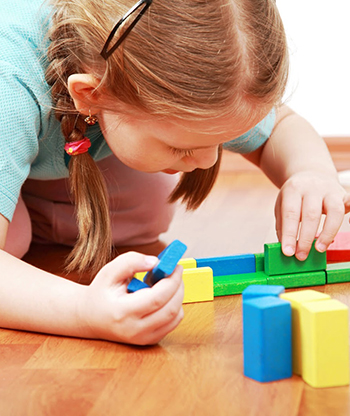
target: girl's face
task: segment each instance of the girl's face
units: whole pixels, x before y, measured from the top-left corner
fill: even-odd
[[[260,114],[253,118],[249,124],[242,125],[239,121],[228,117],[215,120],[215,126],[213,121],[186,121],[173,118],[161,120],[148,117],[139,117],[135,118],[115,115],[116,113],[103,109],[98,115],[100,127],[107,143],[116,157],[126,165],[136,170],[147,172],[163,172],[171,174],[179,171],[184,172],[191,172],[197,168],[207,169],[214,165],[217,159],[219,144],[232,140],[247,132],[266,116]]]

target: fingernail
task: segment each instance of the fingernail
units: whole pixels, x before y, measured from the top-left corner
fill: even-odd
[[[283,251],[284,251],[284,254],[288,256],[292,256],[294,254],[294,250],[292,246],[286,246]]]
[[[145,262],[148,267],[153,267],[157,264],[158,260],[158,258],[154,256],[145,256]]]
[[[302,261],[306,260],[307,256],[307,254],[303,252],[301,252],[297,254],[297,256],[298,260]]]
[[[321,243],[317,243],[319,244],[316,244],[316,247],[317,251],[321,252],[325,252],[327,248],[325,244]]]

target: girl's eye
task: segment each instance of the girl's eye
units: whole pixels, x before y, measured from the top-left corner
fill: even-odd
[[[179,155],[183,157],[188,157],[193,156],[194,151],[190,149],[185,149],[171,148],[171,151],[173,154],[178,156]]]

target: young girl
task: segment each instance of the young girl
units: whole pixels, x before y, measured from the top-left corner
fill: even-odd
[[[171,0],[94,0],[53,0],[49,3],[38,0],[2,0],[0,23],[2,54],[0,65],[1,138],[0,201],[0,249],[2,272],[0,278],[0,326],[11,328],[140,344],[156,343],[179,324],[182,318],[183,287],[180,268],[150,289],[128,294],[125,287],[135,272],[151,270],[157,258],[132,252],[110,261],[111,245],[148,244],[167,228],[172,215],[172,203],[180,198],[192,209],[198,207],[207,195],[217,175],[222,146],[242,154],[258,165],[281,190],[276,205],[276,229],[285,254],[306,259],[323,213],[327,214],[325,224],[317,242],[317,250],[326,251],[343,219],[347,197],[337,180],[336,172],[325,145],[307,122],[280,103],[287,79],[288,58],[284,32],[274,0],[213,0],[209,1]],[[33,235],[36,240],[75,245],[67,269],[90,270],[97,274],[89,286],[81,285],[37,269],[19,260],[28,248]],[[69,175],[72,193],[66,188]],[[77,214],[78,229],[74,221],[74,208]],[[184,172],[179,182],[177,178],[176,172]]]

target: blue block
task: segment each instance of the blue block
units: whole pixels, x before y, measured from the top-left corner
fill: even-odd
[[[274,296],[265,296],[249,299],[243,303],[243,336],[244,358],[244,375],[257,381],[262,382],[267,382],[292,377],[292,335],[291,306],[289,302]]]
[[[132,293],[145,288],[149,288],[149,286],[145,283],[135,278],[132,278],[127,287],[127,291],[130,293]]]
[[[143,280],[146,283],[150,286],[152,286],[160,280],[172,274],[177,264],[182,257],[186,250],[187,246],[178,240],[175,240],[170,244],[158,255],[159,261],[157,265],[149,272],[145,276]]]
[[[280,285],[250,285],[242,292],[243,302],[244,302],[249,299],[258,297],[267,296],[279,296],[280,294],[285,292],[285,287]]]
[[[237,274],[241,274],[252,273],[256,272],[256,263],[254,254],[245,254],[243,255],[239,255],[222,257],[204,258],[200,259],[196,259],[197,263],[197,267],[208,267],[212,268],[213,272],[213,276],[221,276]]]

